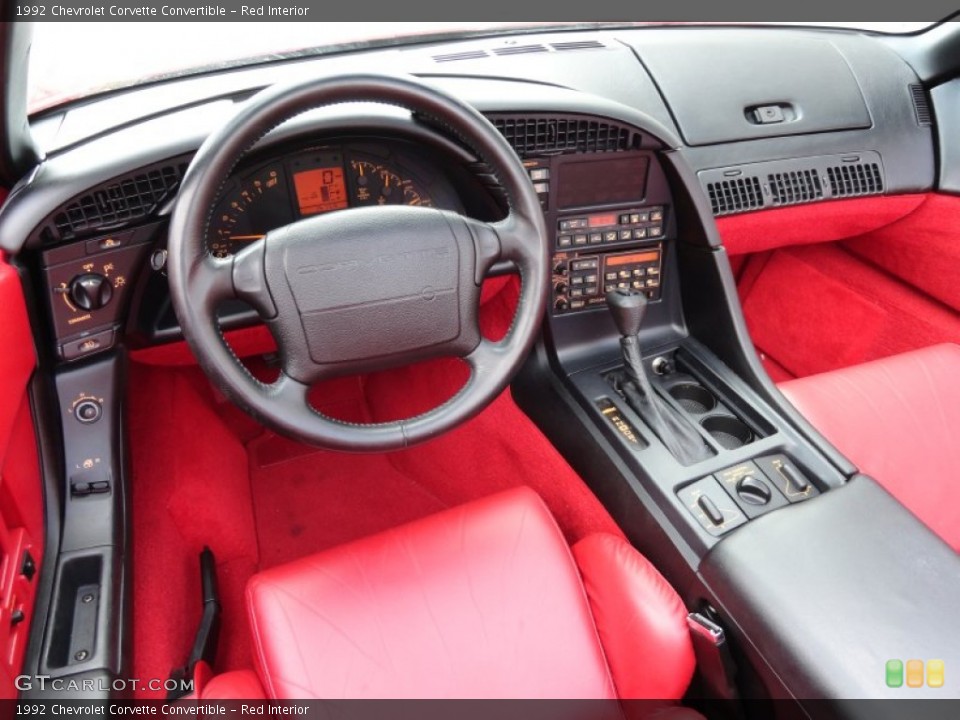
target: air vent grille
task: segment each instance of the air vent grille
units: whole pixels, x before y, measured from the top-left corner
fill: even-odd
[[[707,184],[707,190],[714,216],[719,216],[763,207],[763,198],[761,185],[759,179],[755,176],[749,176],[715,182]]]
[[[164,165],[106,184],[76,199],[54,216],[53,223],[58,239],[63,240],[118,227],[132,221],[144,218],[152,214],[161,202],[172,196],[178,187],[186,167],[182,165]]]
[[[847,197],[874,194],[880,194],[883,190],[883,180],[879,165],[875,163],[853,163],[827,167],[827,174],[833,197]]]
[[[553,153],[574,152],[612,152],[639,148],[641,140],[639,133],[625,126],[606,121],[570,116],[492,116],[491,121],[521,157]]]
[[[814,201],[823,198],[823,190],[819,174],[814,170],[807,169],[797,171],[768,174],[768,180],[774,205],[786,205]]]
[[[909,88],[918,125],[924,127],[932,125],[932,115],[928,99],[923,87],[918,84],[911,84]]]
[[[513,45],[502,45],[492,48],[476,48],[455,52],[433,55],[432,59],[438,63],[442,63],[466,60],[475,60],[498,56],[511,56],[555,52],[566,52],[583,50],[602,49],[608,46],[596,39],[586,40],[558,42],[547,45],[537,44]]]
[[[569,42],[551,43],[552,48],[557,51],[567,51],[593,49],[601,49],[606,47],[603,43],[597,40],[589,40],[585,41],[575,41]]]
[[[543,45],[535,44],[531,45],[507,46],[494,49],[494,54],[501,56],[505,56],[547,52],[547,48]]]
[[[443,54],[433,56],[433,60],[438,63],[457,61],[463,60],[480,59],[488,57],[488,53],[483,50],[472,50],[466,51]]]

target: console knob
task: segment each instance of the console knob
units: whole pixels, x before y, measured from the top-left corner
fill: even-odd
[[[739,497],[746,503],[760,506],[765,505],[770,501],[772,496],[771,491],[765,482],[753,476],[749,475],[743,478],[737,485],[737,492]]]
[[[554,287],[556,295],[561,295],[565,293],[568,287],[567,282],[560,282],[556,283]]]
[[[87,273],[74,277],[69,284],[69,296],[74,305],[83,310],[90,311],[100,309],[109,303],[113,294],[113,286],[108,277],[95,273]]]
[[[565,310],[570,305],[565,297],[561,297],[556,300],[554,305],[555,309],[560,310]]]

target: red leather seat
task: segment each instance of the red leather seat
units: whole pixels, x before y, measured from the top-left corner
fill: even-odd
[[[873,477],[955,550],[960,552],[960,486],[956,481],[960,460],[960,346],[944,344],[836,371],[782,383],[779,387],[793,405],[832,443],[864,473]]]
[[[261,691],[270,699],[331,698],[630,698],[681,699],[690,681],[695,663],[683,602],[652,565],[622,538],[610,535],[591,535],[570,548],[542,500],[530,489],[520,488],[480,500],[256,575],[248,584],[247,597]],[[197,694],[202,698],[251,696],[253,676],[250,672],[219,676]]]

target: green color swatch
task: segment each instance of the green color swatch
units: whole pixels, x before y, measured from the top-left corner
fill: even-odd
[[[886,683],[888,687],[895,688],[902,687],[904,680],[904,666],[901,660],[892,659],[887,661],[886,666]]]

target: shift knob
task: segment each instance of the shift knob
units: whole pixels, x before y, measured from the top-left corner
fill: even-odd
[[[636,336],[639,332],[644,319],[648,303],[646,296],[642,291],[630,289],[617,289],[607,293],[606,298],[608,307],[613,317],[615,323],[622,336]]]

